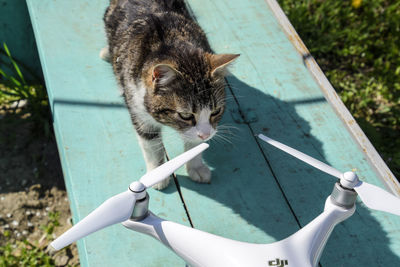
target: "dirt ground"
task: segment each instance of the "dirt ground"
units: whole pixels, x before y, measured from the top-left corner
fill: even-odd
[[[54,237],[60,234],[71,226],[71,216],[57,149],[51,128],[48,136],[41,131],[34,131],[34,125],[29,119],[21,117],[20,115],[2,111],[0,115],[0,246],[12,243],[14,255],[18,255],[19,249],[16,244],[26,240],[34,247],[39,247],[45,249]],[[75,244],[51,256],[56,266],[79,266],[79,260],[76,245]],[[56,213],[60,214],[54,217]],[[50,228],[54,227],[54,231]]]

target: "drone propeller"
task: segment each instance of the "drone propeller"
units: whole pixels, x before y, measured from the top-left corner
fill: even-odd
[[[347,188],[354,189],[358,194],[365,205],[372,209],[388,212],[400,216],[400,199],[395,196],[376,186],[359,180],[357,176],[354,172],[349,172],[343,173],[324,163],[299,151],[261,134],[257,136],[264,141],[303,161],[308,164],[322,171],[340,179],[341,185]]]
[[[264,141],[278,148],[295,157],[316,168],[322,171],[340,179],[342,177],[342,173],[341,172],[326,164],[307,155],[299,151],[281,143],[268,137],[261,134],[257,136]]]
[[[102,204],[83,219],[51,243],[50,246],[56,250],[60,250],[71,243],[108,226],[128,220],[133,212],[136,200],[145,197],[145,190],[150,187],[160,182],[170,176],[170,175],[184,164],[202,152],[210,146],[206,143],[202,143],[158,167],[142,176],[139,181],[135,181],[129,186],[129,190],[111,197]]]

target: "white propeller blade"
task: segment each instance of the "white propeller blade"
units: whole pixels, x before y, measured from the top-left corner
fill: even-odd
[[[400,199],[377,186],[364,182],[360,181],[359,182],[354,188],[354,189],[358,194],[361,199],[366,206],[372,209],[383,211],[394,214],[400,216]]]
[[[349,174],[354,174],[355,182],[358,180],[357,184],[348,188],[354,187],[353,188],[358,194],[361,199],[366,206],[372,209],[383,211],[394,214],[400,216],[400,199],[382,189],[381,188],[365,182],[359,181],[357,177],[354,173],[349,172]],[[347,173],[343,175],[341,172],[328,165],[305,154],[281,143],[263,135],[259,133],[258,137],[270,144],[274,146],[320,170],[338,178],[341,179],[341,184]]]
[[[53,248],[57,250],[61,249],[75,241],[105,227],[127,220],[131,216],[136,199],[134,194],[129,190],[112,197],[107,200],[87,216],[63,234],[50,244]]]
[[[331,175],[340,179],[342,178],[342,172],[341,172],[326,164],[303,153],[299,151],[281,143],[268,137],[263,135],[264,134],[259,134],[258,137],[264,141],[278,148],[295,157],[316,168]]]
[[[136,200],[135,193],[129,190],[112,197],[107,200],[87,216],[63,234],[50,244],[55,250],[59,250],[72,243],[92,233],[108,226],[128,220],[132,214]],[[148,188],[160,182],[169,176],[184,164],[189,161],[209,147],[207,143],[202,143],[169,161],[155,169],[145,174],[139,181],[147,188]]]
[[[182,154],[167,162],[155,169],[145,174],[139,181],[147,188],[148,188],[160,182],[171,175],[174,172],[187,162],[189,161],[209,147],[209,144],[203,143],[189,150]]]

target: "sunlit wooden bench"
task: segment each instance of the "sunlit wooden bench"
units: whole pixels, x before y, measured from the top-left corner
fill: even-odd
[[[205,154],[205,160],[213,169],[212,183],[208,185],[193,183],[181,169],[177,174],[179,184],[172,184],[164,191],[149,190],[151,210],[162,217],[212,233],[241,241],[266,243],[285,238],[307,223],[322,211],[325,198],[331,193],[334,181],[325,174],[259,141],[254,134],[263,133],[321,160],[343,171],[356,169],[361,179],[400,194],[400,186],[342,103],[275,1],[253,0],[188,0],[190,9],[206,33],[214,50],[241,54],[228,79],[228,105],[222,124],[233,126],[231,133],[224,136],[228,141],[217,139],[210,142],[211,147]],[[78,221],[109,197],[127,189],[128,184],[145,173],[145,166],[127,110],[119,93],[110,65],[99,58],[99,51],[106,43],[102,19],[108,0],[27,0],[52,110],[57,141],[74,221]],[[368,210],[359,204],[355,216],[336,227],[321,259],[321,266],[400,266],[400,219],[388,214]],[[122,225],[115,225],[77,242],[82,266],[185,266],[184,262],[169,250],[151,238],[126,230]],[[172,157],[183,151],[183,147],[177,138],[167,138],[167,154]]]

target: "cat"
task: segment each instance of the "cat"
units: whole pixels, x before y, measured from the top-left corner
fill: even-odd
[[[100,53],[101,57],[111,63],[118,83],[122,89],[124,98],[130,114],[146,164],[147,172],[164,163],[165,159],[165,151],[161,137],[161,127],[165,125],[173,128],[179,132],[184,142],[184,149],[188,150],[201,142],[207,141],[215,135],[217,126],[225,110],[225,83],[226,67],[237,58],[239,54],[213,54],[205,34],[198,24],[192,19],[183,0],[111,0],[104,16],[104,20],[108,44]],[[210,168],[204,164],[201,154],[186,164],[187,171],[191,179],[198,182],[209,183],[211,178]],[[162,190],[169,184],[169,178],[153,187]]]

